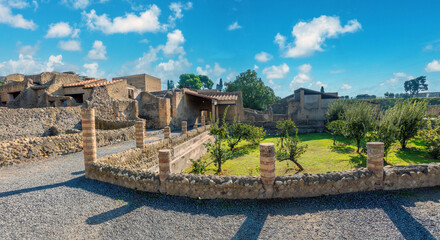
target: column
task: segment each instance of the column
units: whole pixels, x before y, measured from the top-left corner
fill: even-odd
[[[135,122],[135,128],[136,142],[136,146],[137,148],[141,148],[143,149],[145,145],[145,122],[142,120],[140,120]]]
[[[201,126],[204,127],[205,125],[205,115],[202,115],[201,118]]]
[[[159,150],[159,174],[160,180],[161,182],[166,180],[168,177],[170,173],[171,161],[171,151],[168,149],[164,149],[166,150]]]
[[[271,197],[273,196],[273,186],[275,179],[275,148],[274,143],[261,143],[260,146],[260,169],[261,177],[266,193],[266,197],[270,198]]]
[[[169,139],[171,136],[171,131],[169,126],[166,126],[164,129],[164,139]]]
[[[90,163],[97,160],[97,148],[96,141],[95,118],[95,109],[81,109],[82,121],[83,144],[84,163],[85,167],[85,172],[86,178],[88,175],[88,171]]]
[[[212,105],[211,115],[212,121],[211,119],[212,123],[210,124],[212,124],[216,122],[216,106],[213,102]]]
[[[383,185],[384,171],[384,143],[380,142],[368,142],[367,145],[367,166],[368,170],[372,171],[378,178],[378,180],[376,184],[381,186]]]
[[[187,132],[187,121],[182,121],[181,124],[181,132],[182,134],[186,134]]]

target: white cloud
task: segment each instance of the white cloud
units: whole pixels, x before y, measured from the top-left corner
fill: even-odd
[[[107,59],[106,54],[107,53],[106,48],[102,41],[96,40],[95,40],[93,44],[93,48],[88,52],[88,58],[94,60],[105,60]]]
[[[95,62],[89,64],[85,64],[84,63],[83,68],[87,69],[86,70],[85,72],[82,72],[82,75],[85,75],[89,77],[98,78],[102,77],[105,73],[99,69],[99,64]]]
[[[17,42],[17,45],[19,54],[25,55],[29,55],[31,56],[35,55],[35,53],[39,50],[40,46],[40,41],[38,41],[34,46],[30,45],[22,45],[21,42]]]
[[[292,58],[301,57],[306,57],[311,55],[316,51],[323,51],[322,46],[327,38],[337,38],[340,34],[357,32],[361,28],[361,24],[355,19],[349,21],[345,26],[341,26],[339,17],[334,17],[322,15],[321,17],[315,18],[309,22],[305,22],[301,21],[294,26],[292,31],[292,35],[295,39],[293,43],[286,44],[286,37],[278,33],[275,37],[274,41],[280,48],[283,52],[283,56]]]
[[[270,67],[264,68],[262,72],[264,76],[268,79],[278,79],[285,78],[290,69],[288,65],[285,63],[282,64],[278,66],[276,66],[274,65]]]
[[[5,1],[10,8],[23,9],[29,7],[29,3],[27,1],[19,0],[7,0],[9,1]]]
[[[58,38],[65,37],[69,36],[72,32],[73,31],[71,26],[66,22],[60,22],[58,23],[49,25],[49,29],[45,37],[48,38]]]
[[[266,62],[272,59],[273,58],[271,54],[270,56],[270,54],[263,51],[264,52],[261,52],[255,55],[255,59],[260,62]]]
[[[148,39],[143,39],[138,42],[148,44],[149,43]]]
[[[62,0],[61,2],[66,5],[75,9],[84,9],[91,4],[91,1],[87,0]]]
[[[19,28],[26,29],[34,30],[38,27],[37,26],[32,20],[27,20],[20,14],[18,14],[14,15],[9,7],[3,5],[1,1],[0,3],[0,23],[7,24],[15,28]]]
[[[79,37],[80,29],[74,29],[71,36],[73,38],[78,38]]]
[[[93,8],[90,13],[84,12],[82,13],[86,21],[88,28],[92,30],[97,30],[101,31],[106,34],[124,33],[135,32],[139,33],[152,32],[156,32],[165,28],[160,24],[159,20],[159,16],[162,11],[154,4],[150,6],[151,7],[138,15],[133,13],[127,13],[122,18],[121,16],[111,19],[106,15],[108,14],[97,15],[95,10]]]
[[[314,84],[316,84],[316,86],[321,87],[321,86],[325,88],[327,88],[328,85],[320,81],[318,81]]]
[[[281,86],[277,84],[276,84],[271,78],[268,82],[272,89],[277,90],[281,89]]]
[[[64,41],[62,40],[58,43],[58,47],[63,50],[68,51],[80,51],[81,49],[80,42],[75,40]]]
[[[310,76],[310,74],[312,67],[310,64],[304,64],[298,67],[299,72],[298,73],[294,78],[289,85],[290,88],[293,92],[295,89],[295,85],[302,85],[302,84],[310,82],[312,79]]]
[[[46,71],[61,71],[59,72],[70,70],[75,70],[75,66],[73,65],[66,64],[62,62],[62,55],[56,55],[58,56],[51,55],[48,60],[43,62],[38,59],[33,58],[31,55],[27,55],[19,54],[18,59],[16,60],[10,60],[0,63],[0,75],[6,75],[14,73],[29,74],[35,74],[40,73]]]
[[[165,46],[162,47],[163,52],[167,55],[184,54],[184,50],[182,46],[179,46],[185,42],[184,36],[180,30],[177,29],[167,34],[167,41],[165,45]]]
[[[259,66],[255,65],[254,66],[253,70],[258,70],[259,68]]]
[[[406,74],[407,73],[401,72],[395,72],[397,73],[393,73],[393,77],[381,83],[380,82],[380,86],[386,86],[384,85],[390,86],[394,89],[395,89],[397,85],[402,85],[401,82],[402,81],[413,79],[414,79],[414,76]]]
[[[337,74],[345,72],[345,69],[337,69],[339,70],[334,70],[330,71],[330,74]]]
[[[236,78],[239,74],[238,72],[230,72],[226,77],[226,82],[229,82],[235,80]]]
[[[182,10],[188,10],[192,8],[193,6],[192,2],[188,2],[187,4],[183,4],[180,2],[174,2],[169,5],[169,8],[173,14],[174,15],[170,15],[168,19],[169,21],[169,25],[170,27],[174,27],[175,26],[175,22],[178,18],[179,19],[183,18],[183,16]]]
[[[348,84],[344,83],[343,85],[342,83],[341,89],[345,90],[349,90],[352,89],[352,86]]]
[[[428,63],[425,69],[425,71],[430,72],[439,72],[440,70],[440,62],[437,60],[433,60],[432,62]]]
[[[235,30],[240,29],[243,27],[239,25],[237,21],[228,26],[228,30],[231,31]]]
[[[213,68],[209,65],[206,65],[204,70],[202,67],[198,66],[196,69],[197,74],[201,75],[205,75],[213,79],[220,77],[222,74],[226,72],[226,69],[221,67],[216,61]]]

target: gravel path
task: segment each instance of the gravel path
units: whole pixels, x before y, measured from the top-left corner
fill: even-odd
[[[358,193],[335,196],[304,199],[261,201],[199,200],[139,192],[84,178],[82,153],[75,153],[42,162],[0,169],[0,239],[258,239],[424,239],[440,239],[440,188],[428,188],[409,191]],[[97,155],[101,156],[120,151],[134,146],[134,141],[100,148]]]

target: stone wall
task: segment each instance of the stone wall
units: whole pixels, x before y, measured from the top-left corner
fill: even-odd
[[[0,141],[5,140],[10,140],[23,137],[38,137],[51,135],[50,128],[54,127],[61,133],[71,129],[81,129],[81,124],[80,107],[67,107],[65,108],[20,108],[16,109],[0,108],[0,130]]]
[[[0,148],[0,166],[7,166],[15,164],[40,160],[51,156],[68,154],[69,153],[82,151],[83,145],[82,147],[83,141],[81,133],[75,133],[73,134],[64,134],[56,136],[44,137],[23,138],[11,141],[0,141]],[[96,138],[98,146],[104,146],[134,139],[134,127],[125,128],[116,130],[107,130],[109,131],[98,130]]]
[[[427,112],[428,115],[436,115],[440,116],[440,105],[428,105]]]

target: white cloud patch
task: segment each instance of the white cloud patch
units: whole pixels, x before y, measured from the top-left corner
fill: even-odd
[[[341,89],[345,90],[349,90],[352,89],[352,86],[348,84],[344,83],[343,85],[342,83]]]
[[[51,24],[49,25],[49,29],[45,37],[48,38],[60,38],[69,36],[72,32],[73,30],[69,23],[65,22],[58,22],[60,23]]]
[[[255,65],[254,66],[253,70],[255,70],[255,71],[259,69],[259,66]]]
[[[237,21],[235,22],[230,25],[229,25],[227,29],[230,31],[237,30],[237,29],[241,29],[243,27],[239,25]]]
[[[17,41],[18,53],[24,55],[28,55],[32,56],[36,54],[36,53],[40,48],[40,41],[38,41],[34,46],[30,45],[22,45],[22,43]]]
[[[170,28],[171,27],[175,27],[175,23],[177,19],[179,19],[183,18],[183,10],[187,10],[192,9],[193,5],[192,2],[189,2],[185,4],[183,4],[180,2],[174,2],[169,5],[169,8],[173,14],[169,16],[168,20]]]
[[[288,65],[285,63],[282,64],[276,67],[275,65],[270,67],[264,68],[262,72],[264,76],[268,79],[278,79],[285,78],[290,69]]]
[[[268,53],[267,53],[263,51],[255,55],[255,60],[257,60],[259,62],[267,62],[273,58],[273,56]]]
[[[96,78],[100,78],[104,76],[105,74],[104,72],[99,69],[99,64],[95,62],[87,64],[82,65],[84,66],[82,67],[87,71],[80,73],[83,75],[87,75],[85,76]]]
[[[183,54],[185,53],[183,47],[180,45],[183,44],[185,41],[185,39],[181,31],[177,29],[167,34],[167,41],[165,45],[164,47],[163,45],[163,52],[167,55]]]
[[[93,44],[93,45],[92,49],[88,52],[88,56],[87,57],[92,60],[105,60],[107,59],[106,54],[107,53],[106,48],[102,41],[96,40],[95,40]]]
[[[330,71],[330,74],[335,74],[344,73],[345,71],[345,69],[337,69],[339,70],[334,70]]]
[[[275,37],[274,41],[281,49],[283,57],[287,57],[294,58],[311,56],[316,51],[323,51],[322,46],[327,38],[337,38],[340,34],[356,32],[361,29],[361,24],[355,19],[351,20],[344,26],[342,26],[338,17],[334,17],[322,15],[321,17],[315,18],[309,22],[301,21],[294,26],[291,34],[294,38],[293,42],[286,44],[286,37],[278,33]]]
[[[81,49],[81,45],[79,41],[73,40],[65,41],[61,40],[60,42],[59,40],[58,47],[61,49],[67,51],[80,51]]]
[[[57,71],[61,72],[66,71],[76,70],[76,66],[72,65],[66,64],[62,61],[62,55],[51,55],[47,61],[42,61],[38,59],[34,58],[30,55],[19,54],[18,59],[16,60],[9,60],[4,62],[0,62],[0,75],[6,75],[14,73],[29,74],[35,74],[47,71]]]
[[[277,84],[276,84],[271,78],[268,82],[269,85],[272,89],[277,90],[281,89],[281,85]]]
[[[28,20],[24,18],[21,14],[16,14],[15,16],[12,12],[10,7],[5,5],[1,2],[0,3],[0,23],[6,24],[11,26],[15,28],[19,28],[26,29],[34,30],[38,27],[37,26],[32,20]]]
[[[152,32],[156,32],[164,29],[164,26],[159,23],[159,18],[161,11],[157,6],[153,4],[146,10],[138,15],[133,13],[126,13],[125,16],[120,16],[113,19],[109,18],[107,14],[97,15],[95,10],[93,8],[90,13],[84,12],[82,13],[86,21],[86,25],[87,25],[89,29],[101,31],[106,34],[124,33],[135,32],[139,33]]]
[[[226,72],[226,69],[221,67],[220,64],[216,63],[214,63],[214,67],[209,66],[211,65],[206,65],[204,70],[202,67],[198,66],[196,69],[197,74],[201,75],[205,75],[212,79],[215,79],[219,77],[224,73]]]
[[[312,66],[309,64],[304,64],[298,67],[298,73],[294,78],[289,85],[290,88],[293,92],[295,89],[296,85],[300,85],[301,86],[306,83],[311,82],[312,78],[310,77],[310,73],[312,69]]]
[[[426,72],[439,72],[440,70],[440,62],[437,60],[433,60],[432,62],[428,63],[425,69]]]
[[[407,80],[414,79],[415,77],[411,75],[409,75],[403,72],[395,72],[397,73],[393,73],[393,77],[381,83],[380,82],[380,86],[384,86],[391,87],[396,90],[396,86],[400,86],[403,85],[402,82]]]
[[[4,2],[11,8],[22,9],[29,7],[29,3],[27,1],[21,0],[8,0]]]

